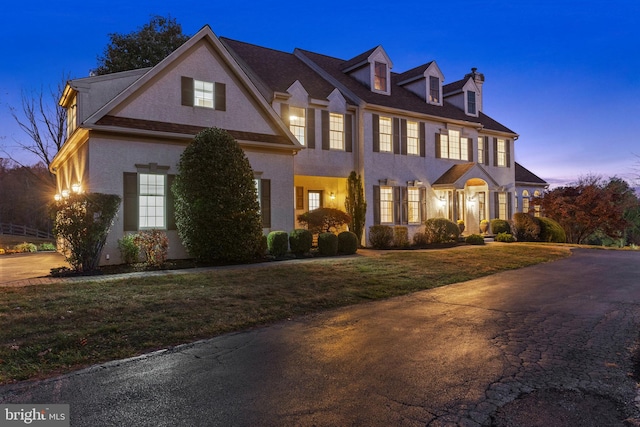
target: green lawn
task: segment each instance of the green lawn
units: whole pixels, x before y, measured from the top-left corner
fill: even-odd
[[[312,312],[410,293],[569,256],[569,248],[540,244],[493,244],[485,246],[467,246],[431,251],[369,251],[369,256],[322,258],[307,262],[282,262],[254,265],[238,269],[218,269],[204,272],[101,282],[66,283],[18,288],[0,288],[0,384],[50,376],[106,361],[138,355],[147,352]]]

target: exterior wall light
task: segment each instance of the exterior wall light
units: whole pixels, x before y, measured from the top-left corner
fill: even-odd
[[[55,194],[54,196],[54,200],[56,201],[60,201],[62,198],[61,194],[57,193],[59,194]]]
[[[438,202],[440,206],[440,207],[444,208],[446,205],[446,201],[444,197],[442,196],[441,196],[438,201]]]
[[[76,183],[71,186],[72,191],[77,194],[81,192],[82,188],[80,183]]]
[[[68,198],[70,195],[70,193],[68,189],[61,191],[61,194],[63,198]]]
[[[335,200],[336,196],[335,197],[335,193],[331,192],[329,197],[330,197],[331,200]]]

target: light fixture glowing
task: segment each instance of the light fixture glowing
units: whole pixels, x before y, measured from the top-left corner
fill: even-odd
[[[54,196],[54,200],[56,201],[60,201],[62,198],[61,194],[57,193],[59,194],[55,194]]]
[[[336,197],[334,193],[332,192],[331,192],[329,197],[330,197],[331,200],[335,200]]]
[[[71,188],[74,193],[80,193],[82,188],[80,183],[76,183],[72,185]]]
[[[440,197],[438,201],[438,202],[440,206],[441,207],[445,207],[446,205],[446,201],[444,197]]]
[[[62,191],[61,194],[63,198],[68,198],[70,195],[70,193],[68,189],[66,189]]]

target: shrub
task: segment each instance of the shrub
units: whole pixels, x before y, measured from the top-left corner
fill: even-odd
[[[56,251],[56,247],[54,244],[47,242],[43,243],[41,243],[38,247],[38,251]]]
[[[393,230],[390,226],[384,225],[374,225],[369,228],[369,240],[373,248],[378,249],[386,249],[392,246],[393,239],[394,235]]]
[[[508,222],[508,221],[500,219],[494,219],[490,221],[491,231],[494,234],[505,233],[510,234],[511,232],[511,228]]]
[[[464,231],[465,229],[465,224],[463,220],[461,218],[460,220],[456,220],[458,221],[456,222],[459,228],[461,235]]]
[[[444,243],[457,241],[460,233],[460,229],[456,223],[445,218],[430,218],[425,221],[425,232],[428,243]]]
[[[539,241],[541,228],[538,219],[527,213],[515,213],[513,219],[513,230],[515,237],[518,241]]]
[[[484,237],[478,234],[472,234],[468,236],[467,236],[465,240],[466,243],[472,245],[483,245],[485,244]]]
[[[167,258],[168,252],[168,239],[165,232],[153,229],[155,230],[143,230],[134,235],[134,243],[144,255],[146,264],[153,267],[162,267]]]
[[[515,239],[512,234],[511,234],[503,232],[502,233],[498,233],[495,237],[495,241],[497,242],[510,243],[515,242]]]
[[[62,241],[65,257],[74,270],[81,272],[88,272],[96,270],[100,260],[100,256],[121,201],[120,196],[96,193],[84,193],[80,194],[72,194],[68,197],[55,202],[50,207],[52,215],[55,219],[53,231],[55,236]]]
[[[254,258],[260,251],[263,232],[261,216],[254,181],[254,175],[249,162],[243,150],[230,134],[221,129],[211,128],[198,133],[195,138],[185,149],[180,158],[178,165],[179,174],[175,177],[172,187],[174,196],[176,225],[181,239],[188,252],[199,261],[216,261],[243,262]]]
[[[346,213],[338,209],[330,208],[319,208],[314,210],[303,213],[298,216],[298,220],[301,224],[306,225],[313,234],[334,231],[338,232],[340,228],[351,221],[351,217]]]
[[[24,253],[28,252],[32,253],[33,252],[37,252],[37,248],[35,244],[31,243],[24,242],[14,246],[14,248],[17,252]]]
[[[311,232],[305,229],[294,229],[289,236],[289,245],[292,253],[297,256],[302,256],[310,251],[313,243],[313,236]]]
[[[357,253],[358,243],[358,238],[356,234],[352,232],[348,231],[344,231],[338,234],[338,253],[349,255]]]
[[[404,248],[409,246],[408,231],[408,227],[404,226],[393,226],[393,247]]]
[[[335,256],[338,252],[338,237],[334,233],[328,232],[324,232],[319,234],[318,239],[318,246],[319,254],[323,256]]]
[[[138,262],[139,258],[140,249],[136,242],[136,238],[134,234],[129,234],[118,240],[118,249],[119,249],[122,261],[126,264],[132,264]]]
[[[277,258],[281,258],[285,256],[288,250],[288,234],[284,231],[273,231],[268,234],[267,238],[268,252],[272,255]]]
[[[358,239],[358,245],[362,240],[362,236],[365,224],[367,204],[365,200],[364,193],[363,184],[361,176],[354,171],[352,171],[347,180],[347,195],[345,201],[345,207],[347,214],[349,214],[351,218],[349,225],[350,230],[354,232]]]
[[[413,238],[413,242],[414,246],[418,246],[419,247],[428,245],[429,243],[426,233],[423,231],[419,231],[414,234]]]
[[[566,235],[565,231],[559,223],[554,220],[550,218],[544,217],[538,218],[540,225],[540,241],[546,242],[559,243],[566,243]]]

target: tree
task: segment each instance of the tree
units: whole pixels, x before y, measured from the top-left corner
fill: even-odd
[[[318,208],[299,215],[297,218],[299,223],[307,226],[309,230],[313,233],[333,232],[337,233],[341,227],[351,221],[350,215],[338,209],[330,208]]]
[[[201,261],[247,261],[255,257],[260,250],[262,238],[262,226],[252,168],[243,151],[235,140],[225,130],[212,128],[200,132],[182,154],[178,164],[179,175],[175,178],[172,190],[175,197],[175,215],[178,232],[184,245],[191,255]]]
[[[50,230],[51,221],[47,207],[52,197],[52,191],[50,183],[50,174],[47,166],[41,163],[31,166],[21,166],[7,159],[0,159],[0,223],[10,223],[29,227],[44,231]]]
[[[150,21],[136,31],[126,34],[113,33],[109,34],[110,42],[105,48],[102,56],[98,56],[98,66],[94,71],[96,75],[101,75],[130,70],[155,66],[189,39],[189,36],[183,34],[181,25],[177,23],[175,19],[169,16],[165,17],[153,15]]]
[[[638,204],[638,199],[626,181],[615,177],[605,181],[599,176],[588,176],[579,179],[578,183],[574,185],[561,187],[545,193],[543,197],[534,199],[533,204],[540,205],[545,215],[559,223],[565,231],[568,243],[584,243],[588,237],[597,231],[613,239],[620,239],[630,224],[625,217],[625,212]]]
[[[345,202],[345,207],[347,214],[351,216],[351,221],[349,225],[349,229],[356,234],[359,243],[362,243],[362,237],[365,224],[366,212],[367,204],[364,197],[364,190],[361,176],[354,171],[352,171],[347,180],[347,196]]]

